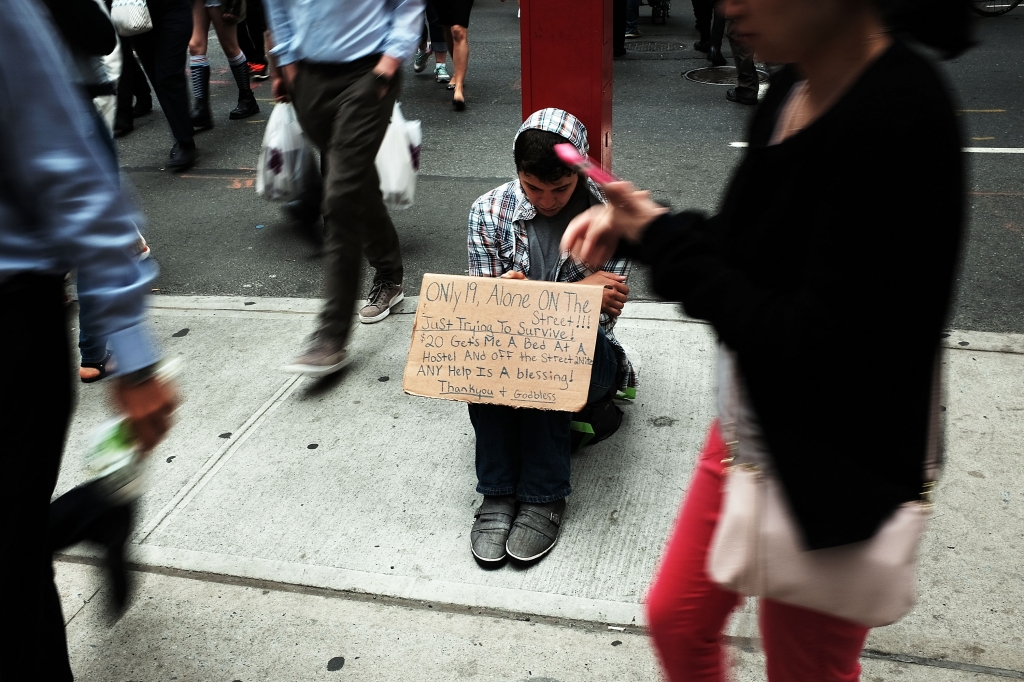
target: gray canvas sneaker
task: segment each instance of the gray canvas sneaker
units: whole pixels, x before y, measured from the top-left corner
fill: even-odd
[[[531,562],[539,560],[549,552],[557,542],[567,502],[563,499],[544,504],[521,503],[506,544],[506,550],[510,558],[520,562]]]
[[[403,285],[384,280],[374,282],[365,306],[359,310],[358,316],[361,323],[368,324],[377,322],[387,317],[392,307],[404,299]]]
[[[280,367],[283,372],[303,374],[315,377],[321,377],[339,371],[351,362],[352,357],[348,350],[339,342],[319,334],[315,334],[311,337],[306,351],[297,357],[290,363]]]
[[[471,533],[471,547],[474,557],[482,564],[496,564],[506,559],[506,542],[514,519],[516,501],[513,495],[506,496],[486,496],[477,511]]]

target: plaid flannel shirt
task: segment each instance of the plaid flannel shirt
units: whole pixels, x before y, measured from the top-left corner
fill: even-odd
[[[535,218],[537,212],[524,193],[519,180],[515,179],[476,199],[469,213],[467,242],[470,276],[499,277],[508,271],[517,271],[527,275],[530,270],[529,244],[527,222]],[[638,387],[638,375],[623,348],[612,332],[617,318],[601,313],[600,324],[618,356],[623,378],[618,390]],[[568,252],[562,252],[557,267],[557,281],[569,283],[577,282],[594,273],[591,268]],[[627,277],[631,266],[629,259],[613,257],[606,262],[602,270]],[[587,180],[592,199],[604,203],[606,198],[593,180]]]

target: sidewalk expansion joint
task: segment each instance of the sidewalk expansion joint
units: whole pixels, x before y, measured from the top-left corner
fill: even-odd
[[[199,570],[192,570],[128,561],[129,570],[157,575],[249,588],[328,598],[340,599],[442,613],[478,615],[483,617],[531,622],[562,627],[604,630],[610,623],[602,621],[528,613],[506,609],[383,595],[363,591],[327,588]],[[1024,671],[927,657],[885,652],[873,649],[866,649],[861,652],[861,658],[982,674],[996,677],[1024,680]],[[55,559],[63,562],[102,567],[105,560],[98,554],[70,554],[56,553]],[[749,652],[762,651],[763,647],[760,637],[726,636],[722,639],[730,646]],[[649,632],[643,624],[621,624],[623,634],[648,636]]]
[[[221,446],[146,526],[142,530],[137,538],[133,540],[133,544],[142,544],[161,526],[167,522],[183,509],[216,474],[219,470],[242,445],[274,409],[288,398],[298,385],[301,375],[293,375],[288,378],[272,397],[268,400],[239,427],[228,442]]]

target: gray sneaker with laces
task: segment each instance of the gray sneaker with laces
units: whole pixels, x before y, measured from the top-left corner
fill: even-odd
[[[281,367],[282,372],[303,374],[315,377],[321,377],[339,371],[351,362],[352,357],[348,350],[341,343],[318,334],[314,334],[310,340],[306,351],[297,357],[290,363]]]
[[[567,502],[563,499],[551,503],[541,504],[520,503],[519,509],[506,543],[506,551],[511,559],[524,563],[537,561],[551,551],[557,542]]]
[[[374,283],[364,307],[359,310],[358,316],[361,323],[368,324],[377,322],[387,317],[390,313],[390,309],[404,299],[403,286],[386,280],[381,280]]]
[[[434,71],[435,81],[439,83],[449,83],[451,79],[450,75],[447,71],[445,64],[436,64]]]

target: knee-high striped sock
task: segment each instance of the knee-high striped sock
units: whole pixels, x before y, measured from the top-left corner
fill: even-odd
[[[247,61],[244,52],[240,52],[237,56],[228,60],[233,75],[240,93],[244,93],[250,90],[250,76]]]
[[[208,82],[208,77],[204,79],[204,73],[209,74],[210,64],[208,57],[205,55],[190,56],[190,70],[193,95],[196,99],[201,99],[207,97],[206,86]]]

